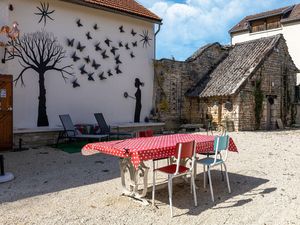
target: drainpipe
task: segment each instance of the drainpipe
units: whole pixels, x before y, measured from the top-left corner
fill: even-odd
[[[159,23],[158,25],[158,29],[155,33],[154,38],[154,61],[156,58],[156,37],[159,32],[160,32],[161,26],[162,23]]]

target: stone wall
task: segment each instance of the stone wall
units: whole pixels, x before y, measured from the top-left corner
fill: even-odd
[[[253,130],[257,128],[260,129],[276,129],[277,125],[277,119],[281,119],[285,126],[289,126],[295,121],[295,108],[292,103],[294,102],[294,89],[296,82],[296,69],[288,53],[288,50],[282,39],[277,47],[248,81],[244,87],[240,91],[239,95],[241,99],[240,111],[239,130]],[[261,118],[260,124],[256,126],[255,111],[255,87],[260,79],[261,81],[261,89],[263,97],[262,105]]]
[[[196,123],[203,122],[203,117],[205,113],[198,98],[191,98],[185,97],[186,92],[196,85],[201,78],[214,69],[227,54],[228,50],[217,43],[214,43],[198,50],[194,55],[185,61],[179,61],[164,59],[155,61],[155,70],[154,99],[157,116],[160,121],[165,122],[167,127],[172,128],[176,127],[180,123]]]
[[[266,58],[254,73],[238,91],[236,95],[216,98],[200,99],[196,97],[186,97],[185,94],[198,83],[201,79],[212,71],[228,54],[228,48],[225,48],[216,43],[200,49],[191,57],[183,62],[165,59],[155,61],[155,83],[154,87],[155,99],[154,99],[158,117],[161,121],[166,122],[166,127],[172,128],[181,123],[198,123],[207,124],[208,119],[215,123],[226,125],[235,130],[276,129],[278,118],[282,121],[285,126],[289,126],[296,121],[296,107],[294,101],[297,69],[294,65],[287,48],[284,39],[281,39],[277,46]],[[255,96],[256,93],[261,93],[262,109],[259,113],[255,106],[256,104]],[[256,123],[256,114],[259,115],[260,121]],[[228,110],[228,103],[233,107]],[[256,88],[260,84],[260,88]]]

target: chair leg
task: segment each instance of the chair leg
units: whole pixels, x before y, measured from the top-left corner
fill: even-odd
[[[152,196],[152,206],[155,206],[155,177],[156,173],[157,172],[153,171],[153,181]]]
[[[206,172],[205,165],[203,165],[203,169],[204,179],[204,188],[206,188]]]
[[[192,178],[192,183],[191,187],[193,188],[194,200],[195,206],[197,206],[197,200],[195,182],[195,175],[194,177],[193,172],[192,170],[191,180]]]
[[[223,167],[223,164],[221,164],[221,173],[222,181],[224,181]],[[223,155],[219,154],[220,156],[221,161],[222,160],[222,156]]]
[[[214,195],[212,186],[212,182],[210,170],[210,166],[208,166],[208,177],[210,188],[211,196],[213,203],[214,201]]]
[[[227,184],[229,193],[231,193],[230,182],[229,183],[229,178],[226,165],[224,164],[226,163],[223,163],[224,165],[226,177]]]
[[[170,209],[171,213],[171,217],[173,217],[173,213],[172,202],[172,178],[169,174],[168,179],[168,185],[169,199]]]

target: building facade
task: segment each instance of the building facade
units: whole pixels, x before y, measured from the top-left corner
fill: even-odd
[[[209,121],[216,124],[222,124],[231,130],[239,130],[276,129],[279,123],[288,126],[295,123],[296,111],[295,105],[293,104],[295,95],[296,75],[299,72],[289,54],[286,42],[282,35],[276,35],[271,37],[258,39],[237,44],[230,46],[222,46],[216,43],[211,45],[206,46],[196,53],[197,57],[192,57],[193,61],[177,62],[169,60],[161,60],[156,63],[155,74],[157,93],[161,93],[157,99],[156,104],[160,118],[166,121],[179,119],[188,123],[202,123],[204,126]],[[178,88],[171,86],[176,80],[180,80],[181,84],[181,95],[178,95]],[[185,106],[182,111],[175,111],[176,107],[176,102],[183,102]],[[172,90],[177,90],[175,94]]]
[[[102,112],[109,123],[120,122],[133,122],[137,106],[141,104],[140,113],[140,121],[147,117],[153,107],[153,83],[154,75],[153,60],[155,56],[155,24],[161,24],[161,19],[135,1],[67,1],[55,1],[17,0],[13,1],[3,0],[0,4],[0,26],[11,25],[14,20],[18,22],[21,33],[17,48],[13,50],[11,45],[7,47],[7,52],[1,47],[0,74],[12,74],[14,79],[13,98],[13,120],[14,129],[34,129],[41,126],[52,128],[61,124],[58,115],[63,114],[70,114],[75,123],[96,123],[92,113]],[[139,98],[134,97],[139,89]]]

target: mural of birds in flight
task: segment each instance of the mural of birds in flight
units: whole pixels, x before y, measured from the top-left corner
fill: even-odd
[[[111,50],[110,50],[113,55],[115,55],[115,54],[118,49],[119,48],[113,47],[112,46]]]
[[[80,87],[80,85],[77,81],[77,80],[76,78],[73,82],[72,80],[72,84],[73,88]]]
[[[134,58],[135,56],[133,52],[130,53],[131,58]]]
[[[126,50],[129,50],[130,48],[128,43],[126,43],[125,46]]]
[[[87,47],[80,44],[82,43],[78,42],[77,47],[77,49],[81,52]]]
[[[100,46],[100,42],[99,42],[96,44],[95,44],[94,48],[95,46],[95,51],[101,51],[102,50]]]
[[[118,47],[123,47],[123,44],[121,40],[118,44],[120,46]]]
[[[122,24],[119,28],[120,33],[124,33],[125,32],[123,28],[123,26]]]
[[[132,36],[134,36],[138,33],[136,32],[135,32],[132,28],[131,32]]]
[[[84,58],[85,61],[88,65],[90,62],[91,61],[89,56],[88,56]]]
[[[108,76],[113,76],[113,75],[110,69],[107,71]]]
[[[71,57],[75,63],[76,62],[81,59],[76,55],[76,52],[74,52]]]
[[[73,47],[74,45],[75,38],[74,40],[74,38],[72,39],[68,39],[67,37],[67,44],[69,47]]]
[[[108,47],[110,47],[110,43],[113,42],[109,39],[107,37],[105,41],[104,41]]]
[[[110,57],[106,54],[106,50],[104,50],[101,54],[104,60],[105,59]]]
[[[135,47],[137,47],[137,41],[133,42],[132,41],[132,46]]]
[[[118,74],[122,73],[122,72],[119,67],[119,66],[118,64],[115,68],[116,74]]]
[[[79,69],[82,75],[87,74],[87,71],[85,69],[85,65],[82,65]]]
[[[83,27],[83,26],[80,19],[79,18],[76,22],[77,26],[79,27]]]
[[[98,30],[99,28],[97,24],[94,24],[93,28],[94,30]]]
[[[88,80],[91,81],[95,81],[93,77],[94,73],[88,73]]]
[[[104,76],[104,72],[102,72],[98,75],[101,81],[102,80],[108,79]]]
[[[87,32],[86,35],[87,39],[90,40],[92,39],[90,32]]]
[[[122,62],[120,60],[120,55],[119,55],[115,57],[115,60],[116,64],[122,64]]]
[[[102,65],[95,62],[97,61],[93,60],[92,65],[92,67],[96,70]]]

